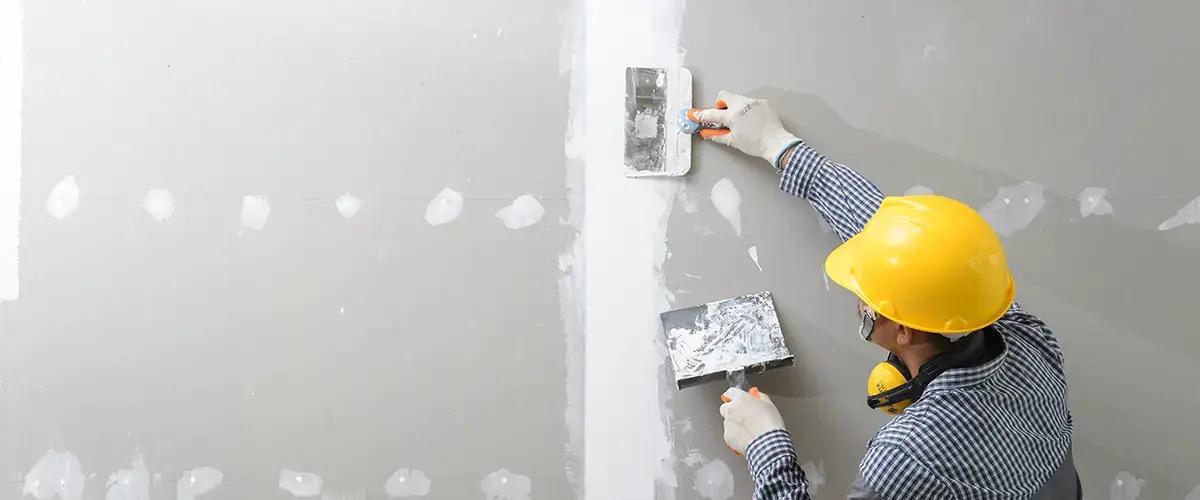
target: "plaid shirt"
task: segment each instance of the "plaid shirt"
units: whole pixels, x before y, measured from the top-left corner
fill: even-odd
[[[978,366],[947,370],[930,383],[919,400],[883,427],[869,443],[854,486],[853,498],[917,499],[1023,499],[1033,497],[1064,462],[1071,443],[1072,421],[1068,407],[1063,355],[1055,336],[1042,321],[1015,305],[993,326],[1003,340],[1004,349],[998,356]],[[832,162],[801,142],[796,146],[782,171],[781,190],[807,199],[843,241],[858,233],[882,203],[883,193],[874,184],[846,166]],[[809,499],[807,483],[787,431],[774,431],[756,439],[747,450],[748,464],[756,485],[755,500]]]

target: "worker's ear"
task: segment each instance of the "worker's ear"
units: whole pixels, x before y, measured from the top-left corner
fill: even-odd
[[[892,322],[890,326],[894,327],[896,331],[895,339],[897,344],[901,346],[907,346],[912,344],[914,339],[914,333],[912,330],[905,326]]]

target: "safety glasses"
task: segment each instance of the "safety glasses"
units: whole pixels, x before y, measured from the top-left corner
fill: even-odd
[[[875,312],[870,308],[864,305],[860,304],[859,308],[859,312],[861,319],[859,330],[859,334],[864,341],[870,341],[871,337],[873,333],[877,316]]]

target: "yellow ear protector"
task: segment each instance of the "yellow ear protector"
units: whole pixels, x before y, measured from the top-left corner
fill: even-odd
[[[920,397],[923,391],[938,375],[950,369],[968,366],[981,358],[986,348],[983,330],[971,333],[952,343],[947,351],[933,358],[921,366],[918,375],[914,378],[905,365],[893,354],[889,354],[887,360],[876,365],[869,376],[867,403],[869,407],[894,415],[899,415]]]

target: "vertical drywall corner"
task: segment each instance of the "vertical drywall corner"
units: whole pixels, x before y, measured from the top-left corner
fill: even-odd
[[[626,66],[675,67],[682,63],[678,44],[684,4],[681,0],[585,0],[584,19],[584,185],[586,204],[582,229],[583,252],[585,256],[585,323],[584,432],[586,473],[584,481],[585,498],[650,500],[663,490],[671,498],[674,481],[670,436],[664,421],[664,406],[660,391],[668,390],[660,375],[666,354],[658,344],[658,313],[670,307],[667,293],[660,273],[666,256],[666,225],[680,181],[624,177],[623,150],[625,71]]]
[[[22,22],[21,0],[0,0],[0,302],[16,299],[19,293],[18,258],[18,236],[20,207],[22,126],[21,121],[23,71]]]

